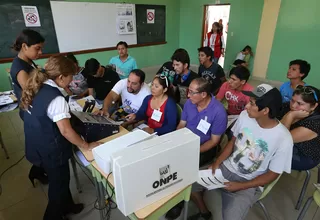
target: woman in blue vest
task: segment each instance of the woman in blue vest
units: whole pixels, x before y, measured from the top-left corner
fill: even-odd
[[[20,102],[21,96],[22,91],[25,87],[26,82],[28,79],[31,71],[37,68],[36,64],[32,61],[38,59],[42,52],[43,45],[45,40],[42,35],[35,31],[30,29],[24,29],[20,34],[12,47],[18,54],[14,59],[11,66],[10,70],[10,74],[13,82],[14,92],[17,98],[18,102]],[[38,180],[43,184],[48,184],[48,178],[44,170],[41,168],[33,165],[29,173],[29,179],[33,182],[34,178]],[[19,113],[21,119],[23,120],[23,112],[21,109]]]
[[[71,117],[68,104],[58,88],[65,88],[72,80],[73,76],[77,71],[71,60],[61,55],[57,55],[49,58],[45,65],[45,69],[39,70],[33,70],[31,79],[29,78],[22,93],[21,106],[24,110],[24,127],[25,137],[26,157],[31,163],[44,168],[48,176],[49,182],[49,188],[48,193],[49,201],[44,216],[43,220],[60,220],[65,219],[65,215],[72,213],[76,214],[82,211],[84,204],[74,204],[69,187],[70,179],[70,173],[68,161],[72,154],[72,148],[71,143],[82,148],[90,149],[98,145],[97,143],[88,143],[81,138],[72,128],[69,119]]]

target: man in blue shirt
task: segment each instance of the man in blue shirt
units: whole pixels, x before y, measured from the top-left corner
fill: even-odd
[[[126,42],[120,41],[117,45],[116,47],[118,51],[119,56],[112,57],[110,61],[109,60],[109,64],[115,67],[116,71],[119,75],[120,79],[123,79],[128,78],[128,77],[130,73],[133,69],[138,69],[136,62],[136,60],[132,57],[128,55],[128,45]]]
[[[302,85],[304,86],[306,85],[304,81],[303,81],[308,75],[311,68],[311,66],[307,61],[298,59],[294,60],[289,63],[289,68],[287,73],[287,77],[290,81],[284,83],[280,88],[280,92],[282,97],[282,101],[283,103],[287,103],[291,100],[293,93],[295,89],[298,85]]]

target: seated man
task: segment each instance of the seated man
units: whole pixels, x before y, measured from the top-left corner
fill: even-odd
[[[118,101],[122,100],[122,108],[125,114],[136,113],[140,108],[145,97],[151,94],[150,88],[144,82],[145,78],[145,74],[141,69],[136,69],[131,71],[128,78],[120,80],[112,89],[108,95],[104,100],[103,105],[103,109],[98,112],[102,115],[110,116],[109,111],[113,106]]]
[[[209,47],[202,47],[198,49],[199,55],[199,60],[200,64],[198,72],[199,76],[204,78],[208,81],[209,81],[212,86],[212,94],[214,94],[215,95],[218,91],[223,82],[227,81],[226,80],[224,71],[220,65],[214,62],[212,62],[213,52],[211,48]]]
[[[174,95],[175,101],[183,106],[187,100],[187,89],[190,84],[192,80],[199,77],[196,73],[189,69],[190,65],[190,58],[187,52],[188,51],[181,51],[174,54],[171,59],[172,60],[174,69],[176,74],[173,81]]]
[[[119,75],[121,79],[129,78],[128,77],[129,75],[132,70],[138,68],[136,62],[136,60],[132,57],[128,55],[128,45],[126,42],[120,41],[117,45],[116,47],[119,55],[111,58],[110,62],[109,60],[109,65],[111,65],[115,67],[116,71]]]
[[[189,87],[188,92],[188,96],[189,100],[185,103],[180,122],[177,128],[178,129],[186,127],[199,136],[200,136],[200,166],[202,166],[210,161],[214,158],[215,154],[215,148],[219,143],[221,135],[223,135],[226,129],[227,123],[227,115],[225,110],[222,104],[213,97],[211,93],[211,86],[205,79],[201,78],[197,78],[192,81]]]
[[[88,60],[87,60],[85,64],[85,68],[83,71],[88,77],[87,81],[88,85],[89,95],[93,95],[95,91],[95,96],[96,100],[99,104],[103,104],[102,103],[105,98],[109,93],[114,86],[120,79],[117,73],[110,68],[106,68],[106,67],[100,65],[100,64],[96,59],[92,58]]]
[[[214,173],[216,169],[220,169],[225,179],[229,181],[221,191],[222,201],[222,216],[224,220],[240,220],[245,219],[250,207],[257,201],[261,194],[259,187],[270,183],[275,180],[284,172],[290,173],[293,142],[292,138],[288,129],[275,118],[281,107],[281,94],[277,89],[265,84],[261,84],[253,92],[244,91],[242,92],[250,97],[250,102],[246,105],[246,110],[241,113],[236,123],[232,129],[234,135],[231,140],[224,149],[222,153],[212,165],[212,172]],[[204,188],[200,185],[196,183],[193,187],[192,199],[201,211],[197,214],[188,218],[190,219],[211,219],[212,216],[203,199],[203,194]]]
[[[168,61],[164,63],[157,72],[156,75],[158,75],[163,74],[167,76],[171,84],[173,83],[175,75],[175,71],[173,66],[173,62],[172,61]],[[188,54],[186,50],[181,48],[180,48],[176,50],[175,50],[174,54],[171,56],[173,56],[177,53],[183,52],[187,54]]]
[[[177,129],[180,129],[185,127],[189,129],[194,133],[200,137],[200,152],[199,165],[200,167],[211,161],[216,155],[216,146],[219,144],[221,136],[225,132],[227,125],[227,115],[223,105],[212,96],[210,83],[206,80],[200,77],[193,80],[192,81],[188,89],[188,99],[184,106],[180,122]],[[179,203],[166,214],[166,219],[176,219],[180,214],[184,203]]]
[[[217,95],[216,94],[216,99],[220,101],[225,100],[226,100],[228,104],[228,108],[227,111],[229,115],[239,115],[244,109],[247,103],[249,102],[250,98],[242,93],[242,91],[252,91],[253,87],[249,84],[247,82],[250,76],[250,72],[249,71],[246,67],[242,66],[238,66],[231,69],[230,74],[230,79],[226,82],[223,83]]]

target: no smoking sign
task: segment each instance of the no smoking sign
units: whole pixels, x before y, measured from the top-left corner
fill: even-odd
[[[37,15],[32,13],[28,13],[26,16],[26,19],[29,23],[34,24],[38,21],[38,19]]]
[[[153,9],[147,9],[147,23],[152,24],[156,23],[155,22],[155,10]]]

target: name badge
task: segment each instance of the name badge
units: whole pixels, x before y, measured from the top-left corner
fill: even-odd
[[[152,117],[151,115],[151,119],[156,120],[154,121],[160,122],[161,116],[162,116],[162,112],[158,110],[154,109],[153,112]]]
[[[206,116],[205,120],[201,119],[197,127],[197,129],[206,135],[211,125],[211,124],[207,122],[207,118]]]

